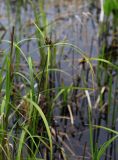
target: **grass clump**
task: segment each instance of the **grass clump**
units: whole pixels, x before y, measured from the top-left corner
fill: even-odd
[[[14,25],[8,29],[10,32],[9,40],[4,38],[1,39],[1,45],[5,44],[5,49],[3,49],[3,55],[1,59],[0,80],[0,151],[0,160],[4,159],[5,160],[53,160],[60,159],[68,160],[81,158],[84,159],[100,160],[103,156],[104,159],[110,148],[110,156],[112,157],[112,151],[111,147],[113,143],[115,144],[118,137],[118,132],[116,131],[117,111],[117,102],[114,97],[114,94],[117,98],[117,88],[118,90],[117,80],[118,66],[112,61],[114,60],[106,57],[106,49],[102,47],[102,54],[98,57],[91,57],[74,44],[70,43],[65,40],[56,42],[50,38],[52,33],[51,32],[52,23],[48,22],[45,10],[45,1],[39,0],[35,3],[31,1],[22,1],[16,2],[17,6],[16,17]],[[33,28],[33,33],[23,37],[25,31],[22,25],[25,26],[22,21],[22,10],[26,13],[23,9],[23,7],[31,7],[33,18],[30,23],[29,30]],[[81,138],[85,133],[87,129],[87,138],[83,146],[79,145],[82,151],[78,156],[71,146],[73,138],[78,137],[81,144]],[[10,23],[12,14],[11,9],[11,4],[9,0],[7,0],[7,8],[8,22]],[[101,144],[100,142],[101,132],[105,132],[107,139]],[[71,55],[76,55],[75,59],[71,60]],[[105,124],[102,123],[104,119]],[[33,44],[32,48],[29,47]],[[67,52],[69,48],[69,53]]]

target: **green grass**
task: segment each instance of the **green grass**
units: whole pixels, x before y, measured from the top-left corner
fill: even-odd
[[[69,139],[66,132],[68,118],[72,128],[75,124],[75,117],[78,116],[81,110],[87,113],[86,117],[84,119],[88,130],[89,140],[83,148],[83,155],[82,160],[86,159],[86,148],[89,147],[89,157],[93,160],[99,160],[102,158],[118,137],[118,133],[115,129],[115,125],[117,118],[117,102],[115,101],[114,94],[117,98],[117,87],[118,89],[117,81],[118,76],[114,77],[111,75],[115,72],[118,73],[118,66],[110,59],[105,59],[105,51],[102,47],[102,52],[100,56],[96,57],[90,57],[77,46],[63,40],[57,43],[50,39],[50,29],[52,24],[48,21],[45,9],[45,1],[39,0],[35,3],[31,1],[18,1],[17,3],[16,18],[13,27],[8,28],[10,39],[1,39],[1,44],[8,46],[3,52],[3,56],[1,57],[0,80],[0,160],[54,160],[56,156],[60,156],[65,160],[69,159],[68,151],[75,156],[68,144],[64,141],[64,137],[66,137],[70,144],[72,139]],[[27,2],[31,7],[34,14],[34,19],[32,24],[34,32],[33,36],[31,37],[22,38],[23,31],[21,14],[23,5],[27,6]],[[67,64],[66,60],[61,58],[66,54],[66,49],[72,49],[77,56],[79,70],[77,70],[73,78],[72,72],[65,69],[70,67],[69,66],[61,67],[61,62]],[[24,50],[22,46],[27,46],[28,43],[32,43],[35,41],[36,43],[37,59],[38,64],[36,67],[36,63],[32,55],[34,50]],[[94,115],[94,109],[98,112],[100,116],[107,114],[106,122],[106,126],[101,126],[102,120],[101,118],[96,125]],[[62,130],[55,125],[55,115],[54,115],[56,108],[58,111],[58,116],[61,120],[59,122],[62,126],[65,125],[66,129]],[[11,5],[9,0],[6,1],[7,9],[7,16],[9,24],[12,20]],[[103,144],[99,144],[100,134],[102,130],[106,130],[107,140]],[[78,77],[79,75],[80,81],[76,82]],[[85,131],[81,131],[83,135]],[[70,58],[68,63],[69,65],[70,62]],[[61,55],[59,60],[59,54]],[[76,68],[76,64],[75,66],[71,66]],[[110,137],[110,133],[113,135]],[[77,83],[74,84],[73,81]]]

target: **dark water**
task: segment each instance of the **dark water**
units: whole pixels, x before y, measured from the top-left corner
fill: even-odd
[[[46,14],[48,18],[50,25],[50,30],[48,31],[48,35],[53,42],[59,42],[64,39],[68,42],[77,46],[89,57],[95,57],[100,55],[102,44],[102,39],[100,39],[99,30],[100,24],[99,19],[100,7],[98,2],[91,4],[88,0],[82,1],[71,1],[61,1],[60,2],[54,1],[50,2],[46,2],[45,7]],[[85,149],[85,159],[90,159],[90,149],[88,121],[88,103],[84,91],[79,90],[76,92],[72,91],[71,96],[67,103],[71,108],[73,110],[74,124],[72,124],[71,120],[64,120],[64,116],[66,118],[70,117],[69,114],[66,114],[66,110],[61,113],[61,104],[57,104],[54,111],[54,116],[55,124],[56,128],[59,133],[58,141],[59,145],[63,147],[67,156],[69,160],[76,160],[82,159]],[[107,80],[105,80],[105,74],[101,72],[99,77],[96,75],[94,84],[96,89],[95,91],[90,91],[93,109],[93,123],[97,125],[101,125],[110,127],[114,127],[112,129],[118,130],[118,113],[117,109],[118,105],[118,77],[116,71],[108,71]],[[10,3],[12,3],[11,7],[8,12],[7,3],[1,0],[0,3],[0,37],[4,40],[10,40],[10,32],[13,25],[15,25],[15,29],[16,41],[31,37],[35,37],[35,27],[33,24],[34,18],[34,14],[30,5],[31,4],[26,4],[20,8],[20,11],[18,11],[17,5],[15,1]],[[58,86],[63,82],[65,86],[69,86],[71,84],[82,87],[92,87],[91,75],[89,72],[89,66],[85,64],[85,69],[80,62],[81,56],[76,53],[73,49],[69,47],[65,47],[63,56],[61,53],[61,49],[58,50],[57,59],[57,63],[60,68],[69,74],[67,77],[63,74],[56,75],[56,80],[55,85]],[[37,40],[32,40],[25,43],[21,46],[22,49],[26,55],[30,55],[36,62],[40,60],[40,56],[38,52]],[[101,129],[94,129],[93,136],[94,143],[99,146],[109,139],[113,135]],[[112,160],[117,160],[118,150],[118,144],[116,140],[108,149],[105,155],[102,159],[107,160],[114,159]],[[103,109],[100,111],[97,104],[101,90],[104,90],[103,97]],[[109,80],[111,77],[113,74],[112,85],[112,96],[111,102],[108,102],[109,92]],[[1,42],[0,47],[1,54],[4,50],[6,53],[9,49],[9,45],[5,42]],[[111,47],[112,39],[112,35],[108,36],[108,43]],[[95,72],[97,75],[97,63],[95,62],[93,63]],[[109,116],[106,114],[108,105],[110,105],[110,112]],[[107,72],[108,68],[103,67],[103,71]],[[116,57],[113,63],[117,64]],[[87,83],[88,84],[84,83],[84,79],[87,79]],[[20,16],[16,14],[20,12]],[[115,51],[115,55],[118,53]],[[61,97],[59,101],[62,101]]]

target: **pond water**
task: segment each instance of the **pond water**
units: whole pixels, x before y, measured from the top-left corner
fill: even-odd
[[[100,12],[100,5],[97,0],[94,2],[87,0],[65,0],[63,1],[45,0],[45,12],[49,24],[46,31],[46,36],[54,43],[63,41],[77,46],[81,50],[79,54],[73,48],[68,45],[64,47],[58,47],[56,59],[56,67],[67,73],[55,73],[55,79],[54,86],[59,87],[63,84],[66,87],[73,84],[74,87],[87,88],[85,87],[92,88],[93,86],[92,76],[90,67],[87,63],[81,62],[84,58],[81,53],[90,57],[96,57],[100,55],[102,51],[102,42],[104,42],[104,38],[100,39],[100,24],[99,20]],[[58,149],[56,149],[57,144],[61,146],[67,156],[67,160],[82,160],[84,155],[86,159],[91,159],[90,147],[88,111],[88,103],[85,91],[80,89],[81,90],[73,90],[66,99],[66,104],[63,103],[63,97],[59,98],[54,110],[53,117],[54,123],[54,127],[52,127],[52,131],[57,137],[53,137],[55,148],[55,160],[60,160],[63,158],[58,156]],[[105,126],[118,131],[118,75],[116,71],[103,65],[100,73],[96,70],[100,67],[96,61],[92,64],[95,72],[94,85],[95,90],[91,90],[89,91],[93,109],[93,124],[96,125]],[[0,35],[1,39],[0,48],[0,54],[7,53],[9,50],[9,44],[4,40],[10,40],[10,35],[12,26],[15,26],[15,41],[18,42],[24,39],[31,38],[35,38],[36,27],[33,23],[35,18],[33,10],[30,3],[19,4],[14,0],[10,1],[10,9],[7,1],[0,0]],[[36,66],[39,66],[40,56],[36,38],[20,44],[21,49],[27,56],[30,55],[33,59]],[[98,145],[99,147],[111,137],[114,135],[102,129],[93,129],[93,138],[94,144]],[[100,160],[117,160],[118,152],[118,141],[114,141],[110,146],[104,155]],[[109,47],[106,49],[110,48],[113,40],[112,28],[109,32],[108,40]],[[23,59],[22,62],[21,69],[25,72],[28,70]],[[114,50],[113,57],[117,57],[118,54],[118,49],[114,47]],[[33,3],[36,5],[36,12],[38,12],[39,5],[37,1]],[[113,64],[117,64],[117,58],[112,60]],[[102,108],[100,108],[100,103],[102,103]],[[112,93],[108,92],[111,88]],[[41,14],[37,16],[40,18]],[[22,5],[19,8],[18,5]],[[100,98],[102,95],[102,101]],[[64,106],[64,105],[66,105],[66,110]],[[109,115],[108,112],[108,107],[109,109]],[[42,22],[42,27],[44,27]]]

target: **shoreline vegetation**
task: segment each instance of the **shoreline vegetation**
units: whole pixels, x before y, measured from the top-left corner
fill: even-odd
[[[0,13],[0,32],[1,30],[0,51],[1,62],[0,67],[0,160],[117,160],[118,134],[118,61],[118,4],[117,0],[112,1],[108,0],[99,2],[92,0],[83,2],[78,0],[58,2],[49,0],[39,0],[35,1],[29,0],[21,0],[15,1],[7,0],[0,2],[3,13]]]

